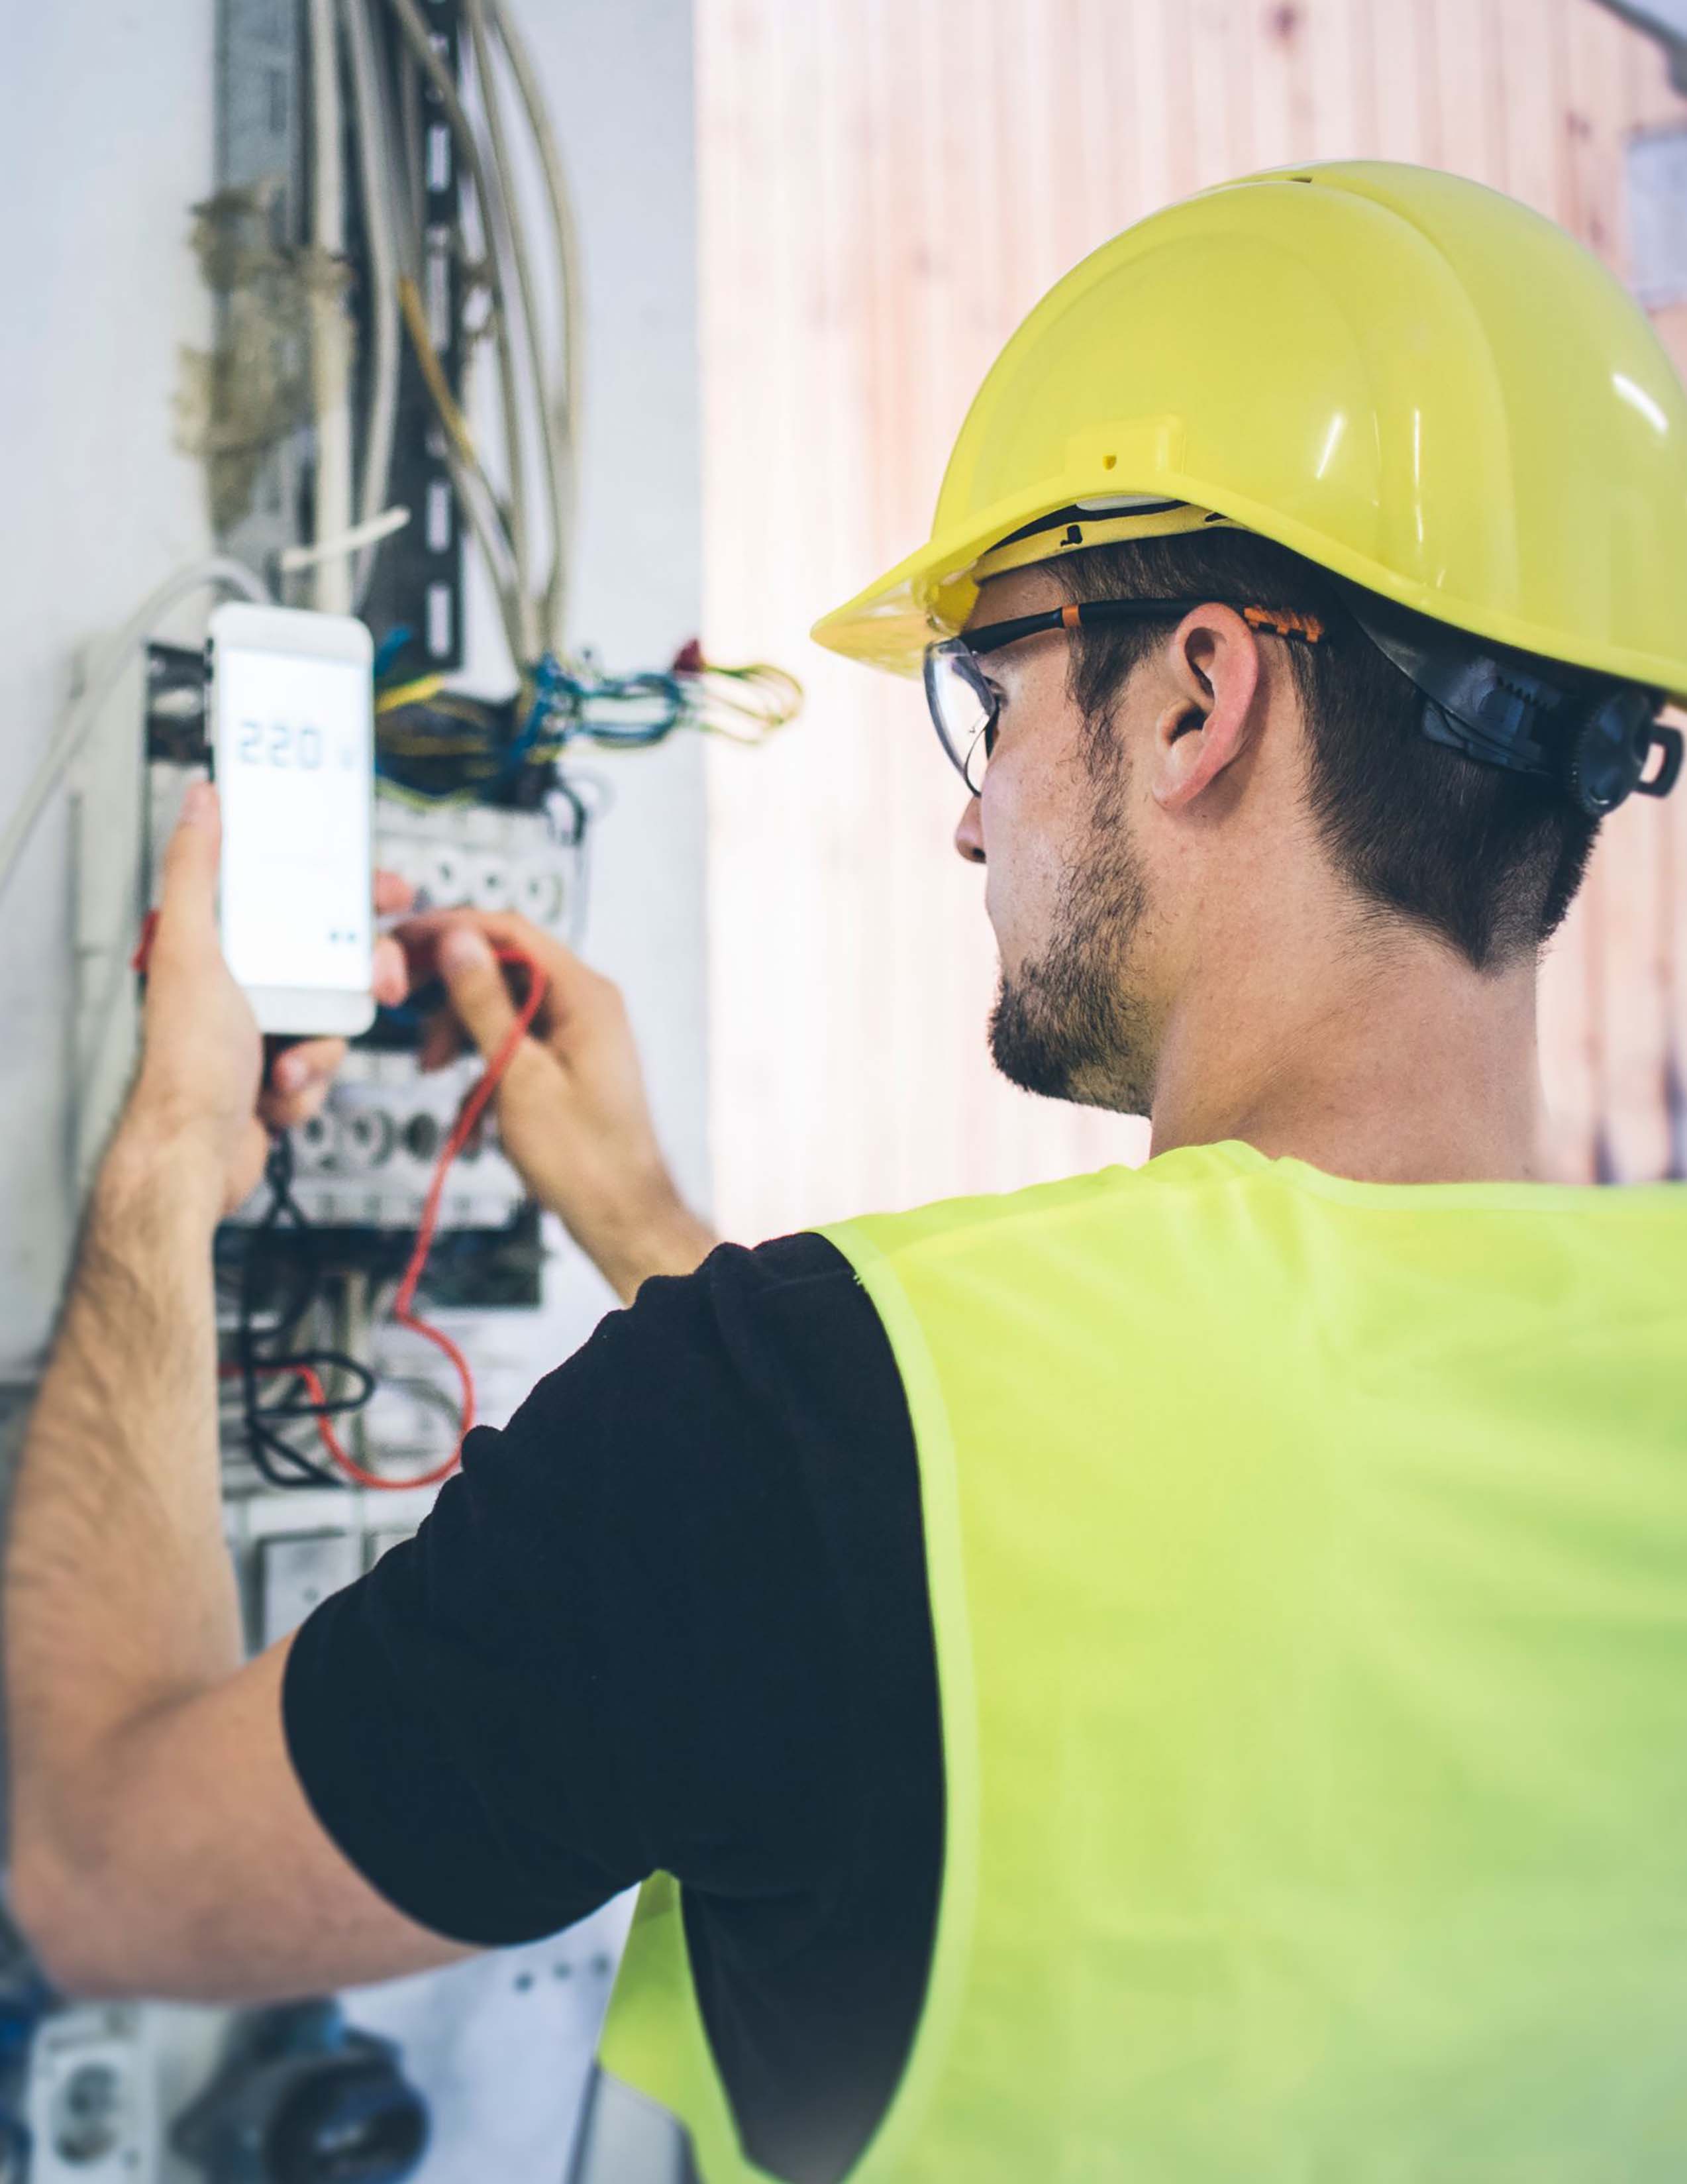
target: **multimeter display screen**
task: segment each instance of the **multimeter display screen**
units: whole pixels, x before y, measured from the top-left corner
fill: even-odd
[[[220,920],[225,953],[237,980],[246,987],[369,990],[373,948],[370,858],[372,774],[372,689],[366,662],[222,648],[217,656],[217,775],[224,827]]]

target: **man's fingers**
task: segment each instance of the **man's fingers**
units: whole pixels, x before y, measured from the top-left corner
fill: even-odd
[[[410,987],[404,951],[395,939],[387,935],[376,940],[374,951],[371,989],[376,1001],[387,1007],[395,1007],[404,1001]]]
[[[305,1090],[315,1084],[329,1084],[345,1060],[348,1042],[341,1039],[323,1038],[292,1043],[276,1057],[270,1072],[271,1084],[279,1092],[292,1093]]]
[[[209,783],[198,782],[188,787],[178,822],[164,852],[159,944],[164,946],[181,935],[215,935],[220,834],[220,809],[215,791]]]
[[[257,1111],[264,1123],[271,1130],[292,1129],[313,1118],[323,1110],[331,1088],[328,1081],[318,1079],[300,1091],[287,1094],[266,1089],[259,1097]]]
[[[295,1042],[275,1055],[268,1072],[268,1081],[259,1097],[259,1112],[270,1128],[292,1128],[320,1112],[348,1050],[345,1039],[324,1038]]]
[[[482,912],[459,909],[422,912],[405,919],[393,930],[410,955],[430,960],[444,933],[465,924],[482,933],[494,946],[515,949],[537,961],[549,976],[554,967],[564,973],[571,967],[584,972],[585,966],[554,937],[519,914],[511,912]]]
[[[617,994],[613,983],[595,972],[560,941],[517,913],[428,912],[404,921],[394,931],[409,958],[412,986],[422,983],[438,969],[438,950],[446,933],[466,927],[481,933],[493,947],[513,950],[527,956],[537,965],[546,981],[545,996],[534,1027],[537,1034],[600,1005]]]
[[[411,883],[396,873],[377,867],[373,877],[373,896],[374,908],[378,915],[392,915],[408,910],[414,900],[415,890]]]
[[[465,1034],[455,1015],[448,1008],[442,1008],[427,1017],[417,1056],[417,1064],[420,1072],[426,1073],[443,1067],[458,1057],[465,1045]]]
[[[483,932],[465,921],[450,926],[437,939],[436,955],[438,972],[445,984],[454,1011],[486,1058],[491,1059],[501,1048],[516,1021],[517,1012],[498,959]]]

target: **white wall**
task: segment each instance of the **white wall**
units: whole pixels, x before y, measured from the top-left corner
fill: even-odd
[[[211,171],[210,0],[183,0],[164,10],[99,0],[73,8],[35,8],[8,0],[6,126],[0,136],[0,184],[19,213],[9,225],[8,304],[0,324],[0,414],[6,421],[8,487],[0,561],[0,806],[14,803],[65,697],[75,647],[124,618],[160,577],[207,545],[198,471],[172,450],[170,408],[178,343],[204,342],[209,315],[185,244],[187,204],[206,192]],[[68,972],[66,825],[62,800],[55,801],[0,907],[6,942],[0,999],[0,1370],[13,1376],[37,1351],[49,1323],[72,1223],[64,1194]]]

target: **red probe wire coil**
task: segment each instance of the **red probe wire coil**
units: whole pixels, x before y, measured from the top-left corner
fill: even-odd
[[[471,1368],[459,1346],[443,1330],[421,1318],[412,1307],[434,1239],[441,1200],[449,1168],[462,1150],[529,1031],[543,1000],[547,981],[538,964],[523,951],[502,946],[494,951],[499,961],[526,970],[529,987],[509,1034],[466,1099],[436,1162],[411,1253],[402,1276],[391,1316],[394,1322],[430,1341],[448,1357],[458,1373],[463,1399],[459,1438],[448,1460],[417,1476],[400,1479],[387,1477],[361,1466],[341,1441],[326,1407],[328,1397],[316,1368],[308,1364],[256,1364],[257,1373],[288,1373],[300,1381],[316,1411],[316,1429],[326,1454],[341,1472],[359,1485],[378,1490],[404,1490],[439,1485],[459,1465],[464,1442],[475,1424],[476,1395]],[[237,1366],[224,1369],[228,1375],[241,1369]]]

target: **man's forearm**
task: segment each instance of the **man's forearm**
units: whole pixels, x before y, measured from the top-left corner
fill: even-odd
[[[4,1609],[14,1872],[44,1857],[97,1858],[104,1764],[125,1730],[158,1707],[232,1673],[242,1658],[237,1592],[221,1532],[215,1387],[215,1340],[211,1247],[220,1203],[203,1155],[131,1123],[125,1124],[97,1184],[59,1336],[23,1447],[6,1557]]]
[[[650,1203],[617,1208],[576,1236],[625,1306],[632,1302],[643,1280],[655,1275],[682,1275],[694,1271],[715,1247],[719,1239],[674,1195],[665,1194]]]

